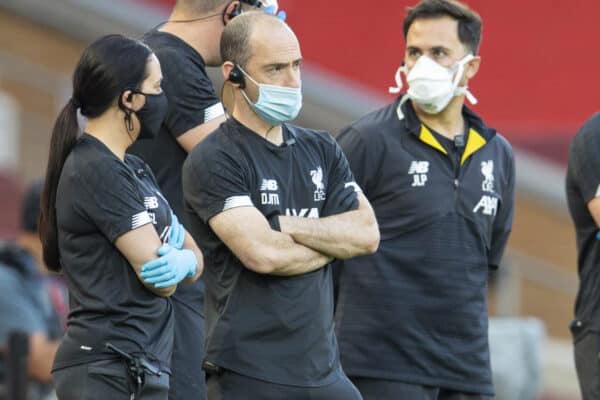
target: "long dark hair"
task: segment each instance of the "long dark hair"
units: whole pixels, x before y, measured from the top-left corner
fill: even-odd
[[[43,246],[44,261],[50,270],[57,271],[61,269],[59,252],[56,207],[57,188],[65,160],[77,142],[79,135],[79,129],[77,117],[77,109],[86,118],[97,118],[109,109],[126,89],[138,89],[146,75],[146,64],[152,51],[142,42],[119,35],[107,35],[97,40],[84,50],[73,75],[73,94],[56,119],[52,134],[44,187],[42,195],[39,228],[40,236]]]

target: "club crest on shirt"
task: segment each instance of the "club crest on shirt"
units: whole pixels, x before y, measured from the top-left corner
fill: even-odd
[[[429,165],[429,161],[412,161],[407,174],[412,175],[413,179],[411,186],[414,187],[424,187],[428,179]]]
[[[320,166],[316,169],[310,171],[310,175],[313,183],[316,187],[316,189],[314,192],[314,202],[323,201],[326,199],[325,186],[323,183],[323,171]]]
[[[494,164],[493,160],[490,160],[481,162],[481,172],[484,177],[482,184],[482,191],[491,193],[494,192],[494,177],[493,172],[494,168]]]
[[[497,215],[498,203],[498,198],[495,197],[488,194],[483,194],[481,198],[473,210],[474,214],[481,210],[484,215],[493,216]],[[481,162],[481,172],[484,178],[482,182],[482,191],[485,193],[494,193],[494,177],[493,172],[494,168],[494,164],[493,160],[489,160]]]

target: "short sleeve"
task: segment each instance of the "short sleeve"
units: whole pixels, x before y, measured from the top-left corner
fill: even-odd
[[[204,141],[193,150],[184,164],[182,176],[185,202],[206,224],[213,216],[230,209],[240,207],[252,207],[253,203],[250,196],[250,192],[244,168],[238,161],[244,158],[240,154],[227,152],[220,150],[214,150],[211,142]]]
[[[159,51],[155,52],[160,61],[164,78],[161,85],[169,101],[169,105],[164,124],[172,135],[176,138],[192,129],[224,114],[224,108],[215,93],[213,85],[205,70],[201,60],[194,60],[188,55],[173,50]]]
[[[79,183],[83,196],[78,196],[76,207],[87,216],[110,241],[114,242],[118,237],[127,232],[153,222],[145,206],[143,197],[140,192],[137,180],[132,170],[126,165],[118,160],[109,160],[104,159],[89,166],[79,175]]]
[[[357,193],[362,191],[356,182],[344,153],[337,143],[331,137],[331,142],[328,147],[330,153],[328,157],[328,184],[326,201],[324,207],[324,216],[331,215],[353,210],[358,208],[358,202]]]
[[[5,344],[10,333],[15,331],[19,331],[30,335],[35,333],[46,332],[46,327],[44,318],[38,310],[36,304],[26,294],[26,288],[22,284],[17,272],[0,265],[0,291],[2,294],[0,301],[0,319],[3,321],[0,324],[0,346]]]
[[[580,192],[585,204],[589,203],[594,197],[600,197],[600,157],[597,155],[600,154],[600,114],[596,114],[582,127],[573,140],[570,151],[568,167],[568,172],[570,177]]]
[[[515,190],[515,167],[514,156],[510,150],[509,159],[506,166],[506,180],[502,195],[503,200],[499,211],[494,221],[489,259],[488,264],[493,268],[497,268],[500,264],[501,259],[505,250],[512,227],[514,218]]]

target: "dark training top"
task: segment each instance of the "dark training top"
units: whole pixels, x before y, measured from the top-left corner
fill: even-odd
[[[168,298],[159,297],[145,288],[128,261],[115,246],[115,240],[125,233],[149,223],[153,224],[161,239],[166,239],[171,221],[171,209],[160,193],[151,171],[139,158],[129,155],[122,161],[101,142],[90,135],[83,134],[67,158],[60,177],[56,202],[59,246],[61,265],[68,283],[70,306],[66,333],[55,358],[53,370],[97,360],[114,358],[115,354],[103,348],[107,341],[128,352],[145,355],[159,363],[165,371],[169,371],[173,339],[173,319],[171,303]]]
[[[157,137],[152,140],[136,141],[129,151],[133,154],[137,155],[150,165],[157,178],[161,191],[168,200],[181,223],[188,227],[183,209],[183,194],[181,180],[181,170],[187,154],[176,139],[192,129],[224,114],[223,106],[215,93],[212,82],[207,74],[204,60],[197,51],[180,38],[169,33],[153,30],[144,35],[144,40],[153,50],[160,62],[163,75],[162,87],[168,99],[169,105],[165,120]],[[171,297],[175,313],[175,327],[176,335],[173,359],[173,376],[170,383],[169,398],[174,399],[184,398],[205,399],[205,393],[202,367],[204,334],[204,279],[198,279],[193,283],[180,286]]]
[[[589,202],[600,195],[600,113],[597,113],[585,123],[573,139],[570,147],[569,158],[566,180],[566,188],[568,205],[576,230],[578,257],[578,268],[580,284],[575,306],[575,317],[587,327],[595,331],[600,331],[600,242],[596,237],[598,227],[589,211],[587,206]]]
[[[144,36],[144,42],[150,46],[160,62],[163,75],[162,88],[166,95],[169,103],[166,117],[156,138],[152,140],[138,140],[128,149],[129,153],[136,155],[145,161],[155,174],[162,192],[169,202],[178,217],[184,218],[183,207],[183,195],[181,181],[181,168],[188,154],[177,142],[178,137],[192,129],[224,114],[223,107],[215,93],[212,82],[207,74],[204,60],[198,52],[178,37],[166,32],[152,31]]]
[[[356,209],[358,205],[354,180],[342,151],[329,134],[283,124],[284,143],[280,146],[274,145],[233,119],[229,119],[194,149],[184,164],[183,174],[184,194],[192,235],[203,250],[205,258],[207,329],[206,361],[247,376],[279,384],[311,387],[328,385],[340,377],[338,350],[333,327],[333,291],[330,265],[307,274],[288,277],[280,277],[256,273],[244,266],[209,227],[208,222],[213,216],[235,207],[256,207],[272,224],[279,214],[313,218],[323,217]]]
[[[454,148],[454,143],[433,132],[419,121],[409,100],[399,111],[397,101],[364,117],[344,130],[338,138],[359,184],[374,208],[381,234],[379,250],[373,255],[344,260],[337,268],[339,293],[336,305],[336,327],[344,371],[351,376],[386,379],[469,392],[493,394],[488,346],[486,288],[489,267],[498,267],[512,225],[514,194],[514,167],[511,147],[505,139],[483,124],[480,118],[465,106],[462,111],[467,124],[464,148]]]

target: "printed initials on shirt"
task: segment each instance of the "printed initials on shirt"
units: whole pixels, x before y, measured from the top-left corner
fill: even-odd
[[[274,179],[263,179],[261,185],[260,189],[261,193],[261,205],[279,205],[279,198],[278,193],[270,193],[278,191],[278,182]]]
[[[411,187],[422,187],[426,184],[428,177],[429,165],[429,161],[412,161],[409,169],[408,174],[413,176],[413,181]]]

